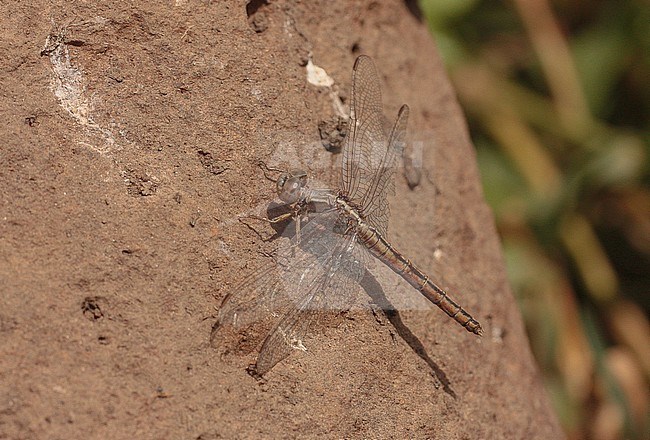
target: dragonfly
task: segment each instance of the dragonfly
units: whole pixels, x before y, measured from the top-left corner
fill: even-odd
[[[346,305],[352,290],[359,285],[373,257],[399,275],[431,302],[471,333],[482,336],[481,325],[428,276],[390,244],[386,237],[389,217],[388,195],[394,192],[394,175],[397,161],[404,149],[409,106],[403,104],[387,137],[384,130],[380,83],[374,63],[370,57],[361,54],[356,60],[353,68],[349,126],[343,146],[339,189],[310,188],[307,172],[299,170],[284,173],[275,181],[278,196],[292,211],[268,220],[273,223],[291,219],[297,223],[288,245],[279,249],[275,263],[262,267],[237,283],[224,298],[211,337],[213,344],[224,327],[239,329],[263,322],[266,334],[255,363],[249,369],[260,378],[294,350],[305,350],[304,339],[318,312],[329,309],[341,310]]]

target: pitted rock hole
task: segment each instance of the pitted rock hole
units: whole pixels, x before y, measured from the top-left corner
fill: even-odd
[[[246,7],[246,11],[248,19],[248,22],[252,29],[257,33],[261,33],[265,31],[268,27],[268,19],[264,11],[264,7],[268,5],[268,0],[252,0],[247,3]]]

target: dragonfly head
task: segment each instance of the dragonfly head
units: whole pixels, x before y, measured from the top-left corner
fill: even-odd
[[[281,200],[286,203],[289,204],[297,203],[300,199],[303,191],[301,190],[307,185],[307,172],[300,170],[294,170],[283,174],[276,180],[276,190]]]

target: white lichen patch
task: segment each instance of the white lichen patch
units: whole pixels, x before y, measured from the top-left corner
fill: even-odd
[[[334,81],[327,73],[324,69],[314,64],[310,58],[306,66],[307,76],[307,81],[312,84],[316,86],[325,87],[330,87],[334,85]]]
[[[335,87],[335,82],[327,73],[323,68],[313,64],[310,56],[306,66],[306,74],[307,82],[313,85],[329,89],[329,95],[332,100],[333,107],[337,115],[345,120],[347,120],[349,116],[346,110],[343,106],[339,95],[337,87]]]
[[[48,36],[41,53],[48,55],[52,66],[52,77],[50,86],[61,107],[66,110],[77,123],[93,134],[103,139],[105,145],[99,146],[92,142],[81,141],[80,143],[93,149],[103,154],[110,152],[116,143],[111,131],[102,127],[93,120],[92,113],[93,108],[92,101],[88,98],[82,71],[71,63],[69,51],[65,43],[65,30],[63,29]]]

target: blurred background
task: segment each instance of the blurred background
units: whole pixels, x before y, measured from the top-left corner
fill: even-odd
[[[508,0],[419,0],[419,8],[434,35],[468,120],[477,152],[486,197],[494,211],[504,247],[509,276],[524,317],[533,350],[560,420],[570,439],[650,439],[649,383],[650,373],[650,185],[650,2],[643,0]]]

